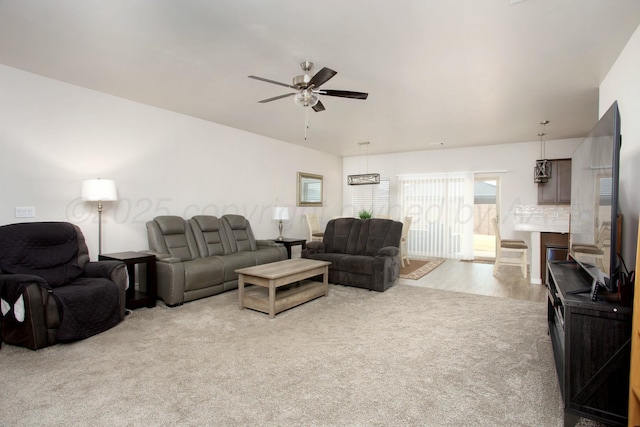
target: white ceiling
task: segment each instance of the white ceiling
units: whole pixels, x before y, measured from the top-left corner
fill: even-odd
[[[313,2],[297,0],[0,0],[0,63],[95,90],[338,155],[357,155],[362,141],[370,141],[369,154],[415,150],[434,149],[431,143],[445,142],[444,148],[538,140],[541,120],[549,120],[547,140],[584,136],[597,121],[598,87],[640,21],[640,0],[326,0]],[[304,141],[305,110],[286,98],[261,105],[256,101],[290,92],[287,88],[247,78],[251,74],[286,83],[302,72],[298,64],[306,59],[316,63],[315,71],[326,66],[339,73],[321,88],[369,92],[366,101],[322,96],[326,111],[318,113],[309,110],[308,140]]]

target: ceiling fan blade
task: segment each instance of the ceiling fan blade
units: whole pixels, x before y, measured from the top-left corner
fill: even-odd
[[[270,83],[275,84],[286,87],[294,89],[296,89],[296,88],[288,84],[283,83],[268,79],[252,75],[251,75],[247,77],[254,79]]]
[[[323,95],[348,98],[355,99],[367,99],[368,93],[357,92],[338,90],[321,90],[317,93]]]
[[[328,68],[324,67],[313,76],[309,82],[307,87],[313,87],[317,88],[326,82],[330,79],[337,74],[337,72]]]
[[[295,95],[295,93],[290,93],[288,94],[282,95],[258,101],[260,103],[264,103],[269,102],[280,99]]]
[[[317,104],[312,107],[315,112],[320,112],[325,110],[325,108],[321,101],[318,101]]]

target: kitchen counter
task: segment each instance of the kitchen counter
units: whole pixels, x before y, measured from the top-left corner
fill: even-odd
[[[517,205],[514,210],[514,232],[518,233],[523,232],[530,233],[530,282],[533,284],[542,284],[541,257],[541,233],[569,233],[570,206],[564,205]]]
[[[517,223],[513,226],[515,231],[540,232],[564,233],[568,233],[569,229],[568,223],[560,222],[555,223],[540,223],[536,224],[532,223]]]
[[[530,268],[530,284],[542,284],[541,257],[541,233],[569,233],[569,226],[568,222],[554,222],[552,223],[516,223],[514,226],[514,231],[529,232],[530,236],[531,246],[529,252],[531,257]]]

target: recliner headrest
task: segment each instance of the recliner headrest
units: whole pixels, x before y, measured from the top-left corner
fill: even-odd
[[[247,221],[245,217],[241,215],[229,214],[224,215],[224,216],[233,230],[242,229],[246,229],[247,227]]]
[[[184,234],[186,225],[185,221],[182,217],[176,216],[159,216],[154,218],[154,220],[158,225],[163,235],[174,234]]]
[[[198,215],[191,218],[198,224],[200,229],[204,232],[219,231],[221,227],[220,221],[217,217],[208,215]]]
[[[11,224],[0,227],[0,264],[3,271],[14,274],[32,274],[42,277],[52,288],[71,282],[82,274],[82,269],[78,262],[79,245],[77,233],[80,229],[67,222],[34,222],[32,223],[23,223]]]

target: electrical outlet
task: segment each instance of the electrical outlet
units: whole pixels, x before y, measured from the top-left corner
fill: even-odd
[[[15,210],[15,217],[18,218],[31,218],[35,217],[35,207],[16,207]]]

